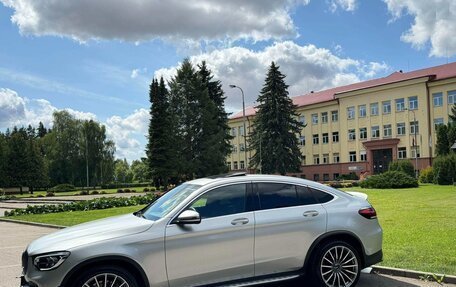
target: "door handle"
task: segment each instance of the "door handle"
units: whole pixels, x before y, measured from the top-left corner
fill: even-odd
[[[249,221],[249,219],[247,218],[237,218],[239,219],[235,219],[230,223],[233,225],[242,225],[240,224],[244,225],[248,223]]]
[[[318,215],[319,214],[318,211],[314,210],[312,210],[304,212],[303,216],[306,217],[314,217]]]

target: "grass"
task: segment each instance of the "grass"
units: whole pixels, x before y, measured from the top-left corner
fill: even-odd
[[[366,193],[377,211],[379,220],[384,230],[384,239],[383,244],[384,260],[381,265],[393,267],[410,269],[428,272],[456,275],[456,187],[452,186],[422,185],[419,188],[388,190],[353,188],[348,189]],[[127,213],[139,210],[141,206],[118,208],[81,212],[70,212],[50,214],[17,216],[8,218],[68,226],[105,217]]]
[[[29,198],[38,197],[39,195],[44,196],[46,196],[47,191],[36,191],[32,194],[28,193],[29,192],[25,192],[21,195],[22,194],[10,194],[18,198]],[[80,195],[81,190],[75,190],[77,191],[59,192],[54,192],[54,196],[67,196]],[[106,192],[108,194],[117,193],[117,188],[113,189],[98,189],[96,190],[100,193],[102,191]],[[147,188],[145,187],[130,187],[129,190],[133,189],[137,191],[135,192],[143,192],[144,188]],[[94,189],[89,189],[90,193]],[[148,187],[149,189],[152,187]],[[126,188],[122,188],[120,189],[124,189]]]
[[[456,275],[456,186],[421,185],[419,188],[388,190],[353,188],[348,189],[368,194],[370,203],[376,208],[379,220],[384,232],[383,248],[384,260],[380,265],[429,272]]]

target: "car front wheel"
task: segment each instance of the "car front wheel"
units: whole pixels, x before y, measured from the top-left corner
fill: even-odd
[[[124,269],[116,266],[111,266],[107,267],[99,267],[88,270],[82,275],[74,286],[77,287],[98,287],[102,286],[117,287],[139,287],[134,277],[131,273]]]
[[[317,282],[318,286],[335,287],[351,287],[355,286],[359,279],[360,275],[360,264],[361,266],[360,258],[356,249],[346,242],[340,241],[330,242],[324,245],[319,251],[316,257],[313,268],[314,278]]]

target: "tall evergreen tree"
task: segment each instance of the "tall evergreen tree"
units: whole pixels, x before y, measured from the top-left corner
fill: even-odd
[[[230,140],[233,137],[229,134],[228,115],[225,110],[224,102],[226,98],[223,91],[221,82],[217,80],[213,80],[213,76],[211,72],[207,67],[204,61],[199,66],[198,74],[207,93],[201,93],[200,106],[202,118],[202,130],[200,140],[200,164],[198,172],[198,176],[204,176],[218,174],[226,171],[226,166],[225,162],[227,157],[231,150]]]
[[[7,147],[8,149],[6,135],[0,133],[0,188],[8,186],[7,176],[6,172],[7,162]]]
[[[48,132],[46,128],[45,128],[43,123],[40,120],[37,130],[37,135],[39,138],[43,138]]]
[[[175,176],[174,167],[176,163],[174,152],[174,145],[172,133],[171,117],[169,113],[168,92],[162,77],[159,84],[154,78],[150,86],[149,99],[151,103],[150,114],[150,119],[148,137],[148,143],[146,149],[146,153],[148,157],[149,172],[156,186],[162,186],[167,187],[170,179]]]
[[[20,192],[22,195],[23,191],[22,188],[27,185],[29,177],[28,175],[29,161],[29,157],[27,153],[27,133],[24,128],[18,129],[14,127],[13,131],[12,131],[8,141],[8,153],[7,158],[6,173],[8,180],[9,185],[12,187],[20,187]]]
[[[27,142],[27,157],[28,167],[26,171],[25,171],[27,179],[27,185],[32,195],[34,190],[37,187],[45,187],[49,184],[48,170],[42,153],[40,147],[38,140],[34,138],[29,138]]]
[[[437,126],[437,135],[436,150],[436,154],[439,155],[445,155],[449,153],[450,147],[449,138],[448,140],[449,129],[447,125],[441,125]]]
[[[253,123],[253,131],[249,134],[250,149],[255,151],[249,166],[257,168],[261,165],[262,173],[279,173],[283,175],[288,172],[298,172],[300,169],[302,156],[298,147],[298,141],[297,134],[300,134],[303,125],[297,119],[296,107],[288,96],[288,85],[284,82],[285,76],[279,71],[279,67],[272,62],[266,77],[263,87],[257,100],[259,104],[257,113]]]

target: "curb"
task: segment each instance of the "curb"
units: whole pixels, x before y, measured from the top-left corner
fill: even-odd
[[[0,218],[0,222],[5,222],[21,224],[34,226],[41,227],[51,228],[58,229],[62,229],[67,227],[68,226],[63,226],[50,224],[40,223],[35,222],[31,222],[19,220],[12,219]]]
[[[425,272],[412,270],[403,269],[390,267],[386,267],[374,265],[372,269],[371,273],[373,273],[402,277],[417,279],[421,279],[420,277],[428,275],[432,276],[433,274],[434,273],[429,272]],[[456,276],[450,275],[438,274],[434,274],[439,277],[445,276],[443,282],[445,283],[456,284]]]

